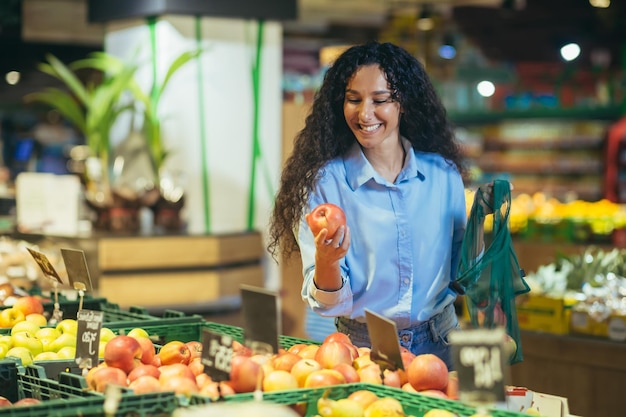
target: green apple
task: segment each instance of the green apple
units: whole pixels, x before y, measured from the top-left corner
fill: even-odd
[[[5,345],[9,349],[13,347],[13,340],[11,336],[9,335],[3,335],[1,336],[0,337],[0,345]]]
[[[11,336],[13,339],[14,348],[17,347],[23,347],[29,350],[32,354],[34,356],[42,352],[43,352],[43,345],[41,341],[33,335],[31,335],[27,332],[20,332],[22,333],[17,333]]]
[[[40,339],[55,339],[61,335],[61,332],[54,327],[42,327],[35,335],[36,337]]]
[[[13,307],[9,307],[0,311],[0,327],[5,328],[11,328],[17,323],[21,322],[25,320],[25,315],[19,310]]]
[[[32,313],[25,316],[25,321],[29,321],[34,323],[38,325],[39,327],[43,327],[47,325],[47,319],[45,315],[38,313]]]
[[[57,324],[56,329],[60,331],[62,333],[69,333],[75,335],[77,334],[77,320],[73,319],[63,319],[62,321]]]
[[[145,329],[139,328],[133,328],[128,332],[127,336],[134,337],[142,337],[149,338],[149,334]]]
[[[65,346],[60,349],[57,352],[59,359],[74,359],[76,355],[76,347],[74,346]]]
[[[29,365],[33,363],[33,356],[30,350],[24,347],[13,347],[6,353],[6,357],[10,357],[19,358],[21,361],[23,366]]]
[[[98,357],[101,359],[105,358],[104,357],[104,352],[107,342],[100,341],[99,346],[99,352]]]
[[[43,352],[35,356],[33,359],[34,362],[45,361],[53,360],[57,360],[61,359],[58,354],[59,353],[49,351],[47,352]]]
[[[39,330],[40,330],[40,326],[35,323],[30,321],[25,320],[15,324],[12,328],[10,333],[12,336],[18,333],[25,332],[34,337]]]
[[[0,344],[0,359],[4,359],[7,353],[10,349],[11,348],[6,345],[2,344]]]
[[[100,342],[107,342],[115,337],[116,335],[111,329],[106,327],[102,327],[100,333]]]
[[[57,352],[64,347],[76,347],[76,335],[68,333],[63,333],[57,338],[48,344],[47,343],[46,350],[51,351]]]

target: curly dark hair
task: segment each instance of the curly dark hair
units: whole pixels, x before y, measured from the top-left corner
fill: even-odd
[[[286,257],[299,249],[293,232],[300,220],[307,203],[309,192],[314,188],[320,169],[330,160],[343,154],[357,141],[345,120],[343,111],[345,92],[348,83],[359,67],[377,64],[384,72],[394,99],[398,101],[403,112],[400,121],[400,134],[409,140],[415,150],[440,154],[463,173],[462,155],[446,112],[424,68],[416,58],[404,49],[391,43],[373,42],[351,47],[341,54],[325,74],[322,85],[315,95],[312,107],[306,119],[304,128],[295,137],[293,150],[284,167],[270,222],[268,249],[275,259],[280,252]]]

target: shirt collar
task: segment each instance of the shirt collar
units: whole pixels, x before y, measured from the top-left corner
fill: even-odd
[[[357,141],[355,143],[344,156],[344,165],[346,170],[347,180],[353,191],[357,189],[368,181],[372,179],[380,183],[387,184],[375,170],[365,156]],[[420,173],[418,166],[417,159],[410,143],[407,139],[403,137],[402,144],[406,151],[408,158],[396,181],[396,183],[418,177],[423,180],[423,174]]]

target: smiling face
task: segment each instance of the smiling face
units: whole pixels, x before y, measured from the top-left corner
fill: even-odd
[[[346,122],[363,148],[370,149],[391,146],[396,146],[399,141],[399,123],[401,111],[400,104],[393,99],[393,94],[390,89],[384,73],[378,65],[367,65],[359,68],[347,84],[343,108]]]

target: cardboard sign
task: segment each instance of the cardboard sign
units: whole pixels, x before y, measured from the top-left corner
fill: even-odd
[[[104,312],[100,311],[84,310],[80,310],[77,314],[77,330],[76,353],[76,363],[82,368],[91,368],[97,365],[99,360],[99,349],[100,333],[102,326]]]
[[[476,329],[450,332],[449,339],[452,345],[452,357],[454,366],[458,373],[459,385],[459,400],[474,404],[494,404],[505,401],[505,388],[508,378],[508,361],[503,352],[504,344],[504,331],[501,327],[496,329]]]
[[[92,286],[90,276],[84,251],[71,249],[61,249],[61,253],[65,264],[69,281],[73,288],[79,291],[92,292]]]
[[[54,267],[45,254],[42,253],[29,248],[27,248],[28,251],[34,259],[41,269],[44,275],[45,276],[50,279],[56,280],[58,283],[63,284],[63,282]]]
[[[397,328],[394,322],[367,309],[365,309],[367,325],[369,335],[372,347],[371,348],[370,356],[374,362],[378,363],[382,370],[388,369],[393,370],[400,369],[404,369],[402,360]]]
[[[278,298],[276,293],[271,291],[256,287],[245,285],[240,286],[242,302],[242,306],[244,337],[245,344],[252,349],[254,353],[269,354],[278,353],[279,345],[278,337],[281,331],[281,325],[278,306]]]
[[[225,335],[212,332],[207,329],[202,329],[202,341],[203,345],[201,359],[202,362],[205,367],[205,372],[215,381],[227,381],[230,377],[231,365],[231,361],[233,354],[233,338],[229,335]]]

